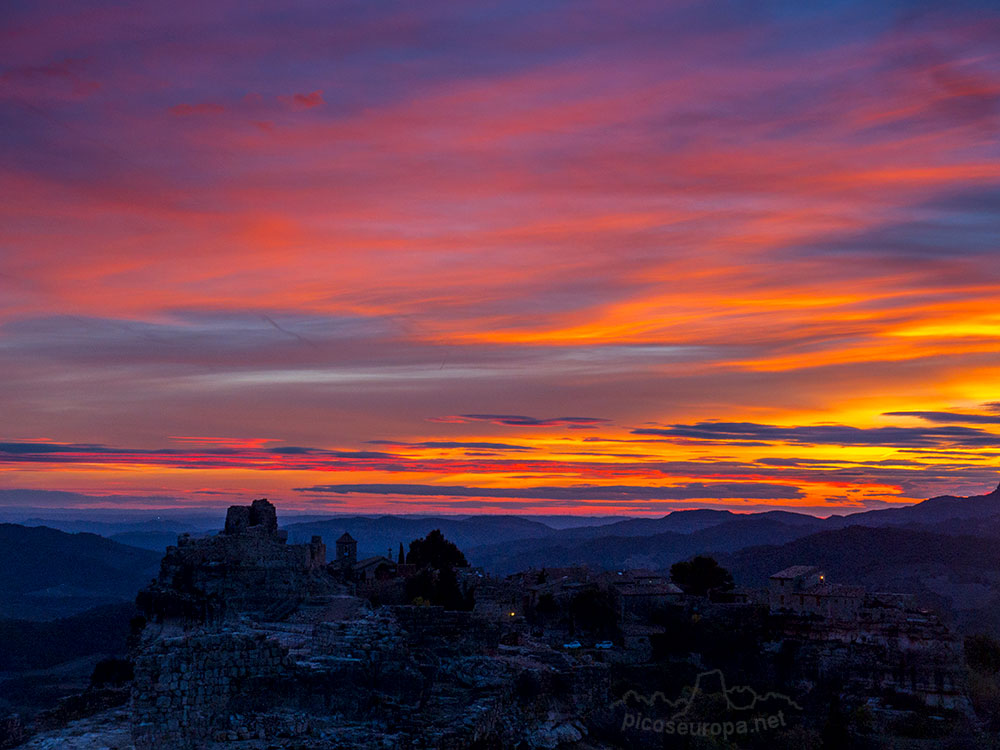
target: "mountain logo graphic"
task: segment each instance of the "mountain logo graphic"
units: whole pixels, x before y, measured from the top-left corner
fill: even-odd
[[[758,710],[766,706],[771,707],[778,705],[801,711],[802,707],[787,695],[776,692],[759,693],[750,686],[742,685],[728,687],[723,673],[719,668],[698,674],[688,696],[683,694],[673,701],[660,691],[647,696],[630,689],[624,696],[612,706],[628,706],[637,702],[664,714],[669,714],[670,721],[682,721],[691,711],[692,707],[715,696],[723,696],[727,710],[737,712]]]

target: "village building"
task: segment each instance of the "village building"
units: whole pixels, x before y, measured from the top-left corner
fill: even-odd
[[[328,566],[331,573],[346,583],[364,584],[391,579],[399,575],[400,565],[390,557],[382,555],[373,556],[358,560],[357,551],[357,542],[348,532],[344,532],[336,541],[336,558]]]
[[[352,578],[357,582],[368,583],[377,580],[386,580],[397,576],[397,563],[388,557],[380,555],[371,557],[355,562],[351,567]]]
[[[814,566],[799,565],[790,567],[772,575],[769,580],[769,603],[772,612],[819,616],[832,619],[855,620],[864,600],[865,592],[863,587],[832,583],[827,582],[822,571]]]
[[[619,615],[622,621],[638,618],[645,619],[653,612],[666,606],[682,603],[684,596],[683,590],[665,576],[645,569],[623,570],[606,576],[604,580],[608,582],[616,596],[619,607]]]
[[[967,711],[968,705],[964,693],[964,676],[961,671],[962,645],[953,632],[930,610],[919,608],[911,595],[894,593],[867,593],[863,587],[828,582],[820,569],[813,566],[797,565],[775,573],[769,579],[770,612],[781,636],[807,645],[799,657],[802,663],[820,674],[833,669],[848,669],[863,691],[890,690],[914,695],[930,705]]]
[[[348,532],[344,532],[336,541],[336,559],[333,564],[339,567],[345,567],[353,565],[357,562],[357,543]]]

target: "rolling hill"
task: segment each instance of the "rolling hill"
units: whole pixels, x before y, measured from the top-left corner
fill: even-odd
[[[44,527],[27,527],[14,524],[0,524],[0,617],[42,620],[66,617],[103,604],[132,601],[137,591],[153,577],[158,569],[161,553],[129,546],[90,533],[70,534]]]
[[[591,538],[577,539],[562,533],[538,539],[519,540],[515,543],[491,544],[467,549],[467,555],[471,563],[498,574],[506,574],[525,569],[584,564],[599,570],[611,570],[635,567],[662,569],[696,554],[733,552],[750,545],[779,544],[813,533],[815,526],[783,523],[760,515],[727,514],[725,521],[690,533],[669,531],[647,535],[618,536],[609,534]]]

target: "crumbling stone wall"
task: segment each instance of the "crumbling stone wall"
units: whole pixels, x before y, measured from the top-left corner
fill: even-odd
[[[400,629],[391,613],[384,611],[378,611],[364,618],[350,621],[320,623],[315,628],[312,642],[314,651],[319,654],[349,658],[360,658],[375,652],[383,653],[398,650],[400,646]]]
[[[274,682],[289,674],[291,663],[286,649],[261,634],[223,633],[173,637],[158,641],[140,655],[136,663],[136,689],[132,697],[133,734],[136,750],[186,750],[219,733],[235,732],[257,737],[268,730],[258,721],[249,721],[246,726],[234,728],[228,720],[232,714],[252,716],[269,703],[268,689]]]
[[[418,644],[431,642],[436,643],[451,643],[467,638],[473,633],[479,633],[478,629],[472,628],[472,612],[446,610],[440,606],[397,605],[385,608],[391,611],[401,629],[405,631],[410,641]]]

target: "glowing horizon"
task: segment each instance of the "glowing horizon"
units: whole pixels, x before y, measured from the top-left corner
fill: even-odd
[[[749,6],[708,3],[305,4],[94,2],[74,11],[45,0],[0,10],[0,111],[5,123],[0,170],[0,490],[52,490],[113,497],[112,507],[210,507],[262,495],[287,508],[368,512],[659,514],[681,508],[786,509],[826,515],[992,490],[1000,471],[1000,10],[971,0],[943,9],[903,2]]]

